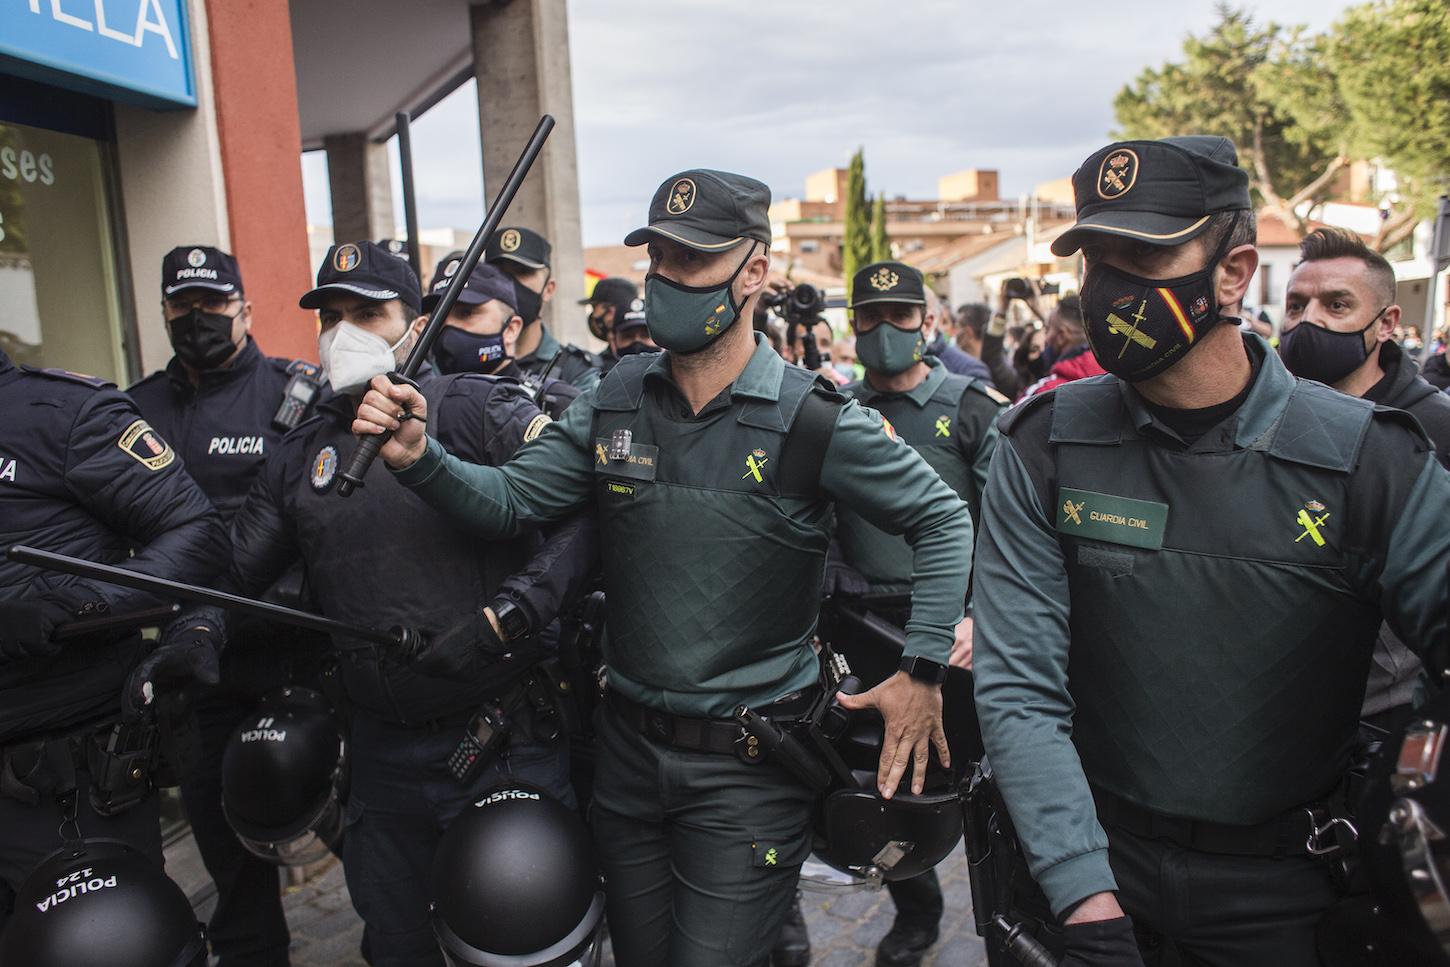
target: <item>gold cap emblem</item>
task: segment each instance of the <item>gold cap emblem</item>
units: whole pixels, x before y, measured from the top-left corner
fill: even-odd
[[[884,267],[870,277],[869,282],[872,287],[879,291],[888,291],[896,287],[900,280],[898,274]]]
[[[360,251],[356,245],[349,243],[338,247],[334,254],[333,263],[335,269],[340,272],[350,271],[358,266],[361,260]]]
[[[503,233],[500,239],[500,249],[504,252],[513,252],[517,250],[521,243],[521,235],[519,231],[515,229],[507,229]]]
[[[1126,194],[1134,185],[1139,169],[1139,160],[1137,154],[1130,149],[1118,149],[1105,157],[1100,168],[1097,184],[1097,191],[1100,197],[1106,200],[1111,200]]]
[[[697,195],[696,184],[690,178],[681,178],[671,187],[666,207],[667,213],[675,215],[682,215],[692,207]]]

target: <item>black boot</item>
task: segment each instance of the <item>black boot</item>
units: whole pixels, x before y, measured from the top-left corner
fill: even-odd
[[[801,894],[797,891],[796,900],[786,918],[772,949],[770,960],[771,967],[806,967],[810,964],[811,950],[809,936],[800,906]]]
[[[924,955],[937,940],[938,932],[936,928],[897,921],[877,947],[876,967],[918,967]]]

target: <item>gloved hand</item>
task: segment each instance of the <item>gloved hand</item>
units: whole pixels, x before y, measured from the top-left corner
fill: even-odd
[[[54,655],[60,651],[62,643],[52,640],[54,629],[64,624],[105,606],[96,602],[79,587],[62,586],[25,598],[0,602],[0,660],[11,661]]]
[[[1134,935],[1132,920],[1128,915],[1106,920],[1069,924],[1063,927],[1064,955],[1058,967],[1144,967],[1144,963]]]
[[[175,624],[164,633],[160,644],[136,665],[128,676],[122,693],[122,710],[125,718],[136,718],[154,702],[156,686],[179,685],[194,681],[210,685],[219,682],[219,655],[224,642],[224,633],[211,625],[188,621]]]
[[[469,615],[442,632],[424,636],[417,648],[404,657],[408,666],[418,674],[430,677],[459,680],[477,677],[486,666],[491,664],[510,649],[501,638],[490,620],[490,612],[486,609],[481,613]]]

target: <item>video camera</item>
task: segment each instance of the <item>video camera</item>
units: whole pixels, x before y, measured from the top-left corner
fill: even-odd
[[[814,325],[823,319],[823,312],[826,306],[826,299],[823,291],[807,283],[800,283],[784,291],[768,292],[763,295],[762,304],[775,312],[786,323],[786,346],[793,345],[798,335],[803,335],[803,352],[801,361],[805,368],[815,370],[822,366],[822,358],[814,336]]]

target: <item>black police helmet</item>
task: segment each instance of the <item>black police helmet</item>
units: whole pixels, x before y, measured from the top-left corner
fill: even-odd
[[[852,772],[856,785],[828,793],[815,815],[815,854],[829,866],[854,876],[889,882],[911,878],[935,866],[954,850],[963,833],[960,795],[956,775],[936,764],[934,752],[922,795],[911,794],[905,780],[891,799],[884,799],[877,789],[877,770],[885,728],[876,714],[855,712],[846,731],[832,743]]]
[[[574,963],[598,939],[605,907],[601,876],[588,831],[577,814],[538,788],[519,783],[500,787],[483,796],[446,829],[435,855],[431,879],[431,920],[449,967],[551,967]]]
[[[207,951],[204,934],[183,891],[139,851],[119,841],[95,839],[70,844],[47,857],[26,879],[16,894],[15,910],[0,938],[0,964],[30,967],[70,967],[77,964],[105,964],[109,967],[192,967],[206,963]]]
[[[245,718],[228,740],[222,763],[222,804],[229,824],[249,851],[276,865],[298,866],[319,860],[339,844],[342,832],[348,758],[345,736],[326,700],[318,692],[287,686],[265,696],[252,715]]]
[[[1432,697],[1403,725],[1386,736],[1366,775],[1365,789],[1355,813],[1360,854],[1375,900],[1355,926],[1363,941],[1383,950],[1400,950],[1398,962],[1450,966],[1450,842],[1444,838],[1450,830],[1450,692]]]

